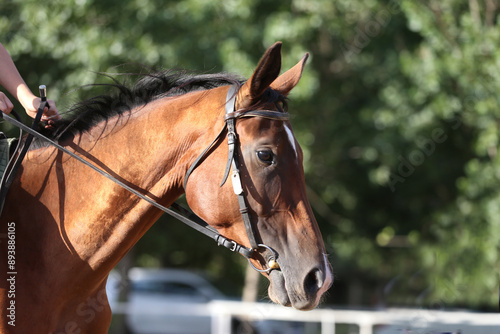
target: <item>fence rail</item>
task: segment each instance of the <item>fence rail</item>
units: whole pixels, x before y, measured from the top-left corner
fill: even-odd
[[[374,334],[375,326],[386,325],[385,329],[378,329],[377,333],[394,333],[403,334],[407,333],[430,334],[447,333],[478,334],[500,334],[500,313],[478,313],[462,311],[442,311],[426,309],[394,309],[372,310],[350,310],[325,308],[304,312],[269,303],[248,303],[236,301],[213,301],[206,304],[174,304],[160,308],[142,308],[141,312],[151,315],[186,315],[186,314],[211,317],[211,333],[216,334],[231,334],[231,326],[233,318],[259,322],[271,320],[301,322],[320,323],[321,334],[335,334],[335,324],[349,324],[358,326],[358,334]],[[126,303],[112,304],[113,314],[127,314],[131,311]]]
[[[317,322],[321,324],[321,334],[335,334],[335,324],[353,324],[359,326],[359,334],[372,334],[375,325],[397,325],[395,332],[404,333],[440,333],[444,330],[448,334],[450,326],[456,330],[466,326],[470,331],[464,333],[472,333],[470,327],[477,327],[476,333],[486,334],[491,333],[500,333],[500,314],[490,313],[477,313],[461,311],[441,311],[425,309],[407,309],[357,310],[322,309],[306,312],[299,311],[272,304],[256,303],[246,303],[227,301],[215,301],[209,304],[212,317],[212,333],[223,334],[230,334],[230,322],[233,317],[246,317],[250,320],[276,320],[310,322]]]

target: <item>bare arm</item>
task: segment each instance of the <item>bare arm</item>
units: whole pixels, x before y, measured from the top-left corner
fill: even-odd
[[[0,42],[0,84],[18,100],[25,109],[28,115],[34,118],[38,107],[40,103],[40,98],[35,96],[28,87],[18,71],[12,59],[7,51]],[[46,121],[50,119],[56,120],[61,118],[60,117],[54,101],[49,100],[49,109],[44,109],[44,116],[42,117],[42,121]],[[12,104],[3,93],[0,93],[0,104],[6,100],[11,104],[10,109],[7,102],[5,108],[9,113],[12,108]]]

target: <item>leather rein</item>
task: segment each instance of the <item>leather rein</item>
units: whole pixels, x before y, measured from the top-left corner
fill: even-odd
[[[48,138],[37,131],[14,119],[1,112],[0,117],[15,126],[26,132],[31,136],[47,142],[51,145],[75,159],[157,208],[196,230],[215,240],[218,245],[239,253],[248,259],[250,265],[257,271],[268,273],[274,269],[280,269],[277,262],[278,254],[270,247],[257,241],[256,233],[252,223],[239,173],[239,165],[236,150],[238,139],[235,126],[237,119],[245,117],[260,117],[283,121],[290,119],[288,113],[269,110],[252,110],[248,111],[234,110],[239,86],[235,85],[229,87],[226,99],[224,126],[212,143],[202,152],[188,170],[184,180],[184,189],[186,189],[187,182],[190,175],[201,163],[209,151],[227,130],[228,158],[223,179],[220,187],[224,185],[232,168],[231,180],[234,192],[238,199],[240,210],[251,247],[249,248],[223,236],[214,228],[189,210],[176,203],[167,208],[132,188],[103,170],[70,151],[53,140]],[[261,254],[267,262],[267,269],[257,269],[250,260],[257,253]],[[29,144],[25,139],[23,151],[27,151]]]

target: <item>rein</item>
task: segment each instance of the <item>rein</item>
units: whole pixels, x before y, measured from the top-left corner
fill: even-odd
[[[26,154],[35,135],[30,133],[23,142],[21,139],[24,130],[20,127],[19,139],[12,158],[8,162],[4,174],[0,179],[0,215],[3,209],[3,205],[9,189]],[[43,114],[44,109],[49,106],[46,97],[46,85],[40,85],[39,88],[41,98],[41,102],[37,110],[35,118],[30,129],[36,132],[35,130],[39,123]],[[22,121],[15,110],[12,110],[12,114],[16,117],[19,122]],[[0,116],[2,119],[4,115],[3,111]]]
[[[237,141],[237,136],[235,127],[236,119],[246,117],[261,117],[284,121],[290,119],[287,113],[268,110],[234,111],[236,96],[240,86],[231,86],[227,94],[225,112],[225,125],[210,145],[206,148],[189,168],[184,181],[184,189],[189,177],[194,170],[200,165],[202,160],[213,146],[219,140],[226,129],[229,149],[228,158],[223,180],[220,186],[224,185],[229,175],[231,167],[233,171],[231,178],[234,192],[237,196],[242,216],[250,243],[251,249],[221,235],[218,231],[189,210],[174,202],[169,208],[158,203],[119,180],[103,170],[70,151],[61,145],[33,129],[38,122],[31,128],[9,116],[1,112],[0,117],[1,118],[29,134],[22,151],[27,150],[31,142],[28,137],[35,137],[46,142],[92,169],[123,188],[157,208],[196,230],[215,240],[219,246],[223,246],[232,251],[237,252],[244,256],[255,270],[268,273],[274,269],[279,269],[277,254],[271,247],[257,242],[256,234],[251,221],[249,211],[247,206],[239,173],[239,165],[235,151]],[[267,269],[257,269],[250,260],[259,249],[266,252]],[[12,169],[8,177],[13,179],[16,170]],[[43,114],[46,102],[42,101],[40,108]],[[23,156],[17,159],[16,164],[21,164]],[[6,194],[7,190],[1,189],[1,193]]]

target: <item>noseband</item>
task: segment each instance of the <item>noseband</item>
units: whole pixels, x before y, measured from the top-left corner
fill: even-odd
[[[248,251],[248,256],[244,255],[255,270],[267,273],[274,269],[280,269],[277,261],[278,257],[277,253],[270,247],[262,243],[257,242],[256,232],[252,223],[243,188],[240,176],[239,167],[238,156],[235,151],[238,140],[235,124],[238,118],[257,117],[283,121],[289,120],[289,114],[285,112],[281,112],[269,110],[235,110],[235,106],[236,98],[239,86],[234,85],[229,88],[226,99],[225,110],[225,125],[214,141],[202,153],[189,168],[184,181],[185,190],[189,176],[200,163],[212,146],[216,143],[227,128],[228,157],[223,178],[220,187],[224,185],[232,168],[231,180],[234,192],[238,199],[240,211],[251,247]],[[265,258],[267,265],[266,269],[257,269],[250,260],[251,260],[257,252]],[[244,247],[233,242],[235,246]]]

